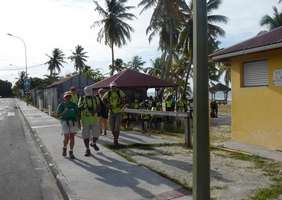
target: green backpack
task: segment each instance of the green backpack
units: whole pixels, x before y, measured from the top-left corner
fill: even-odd
[[[62,105],[64,109],[63,113],[64,111],[64,113],[62,117],[62,119],[67,120],[75,120],[77,119],[78,111],[77,106],[73,103],[63,103]]]

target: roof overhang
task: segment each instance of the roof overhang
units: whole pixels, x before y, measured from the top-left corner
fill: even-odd
[[[243,50],[230,53],[219,55],[211,56],[213,61],[221,61],[229,58],[238,56],[243,55],[254,53],[270,50],[280,48],[282,48],[282,43],[278,43],[274,44],[265,46],[258,47],[250,49]]]

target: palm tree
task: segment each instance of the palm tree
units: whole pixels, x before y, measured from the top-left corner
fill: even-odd
[[[81,89],[81,74],[82,70],[84,70],[86,66],[85,62],[87,61],[87,57],[89,56],[86,56],[87,52],[84,52],[84,48],[82,46],[78,45],[75,48],[75,50],[69,58],[73,63],[74,61],[74,67],[77,72],[78,70],[78,76],[79,92]]]
[[[63,68],[63,63],[65,63],[64,58],[65,60],[65,56],[64,54],[59,48],[55,48],[52,52],[52,56],[48,55],[47,55],[49,59],[45,64],[49,65],[48,66],[48,70],[50,71],[50,76],[53,76],[57,70],[58,73],[62,72],[61,71],[62,66]]]
[[[142,57],[138,56],[134,56],[131,61],[128,62],[126,66],[126,67],[135,71],[140,71],[144,69],[142,67],[146,62],[142,60]]]
[[[149,34],[149,41],[151,41],[153,37],[158,33],[160,38],[159,41],[159,46],[163,53],[162,58],[166,60],[162,74],[161,78],[167,79],[169,68],[171,67],[174,55],[175,49],[177,43],[180,27],[180,23],[183,19],[183,15],[181,11],[185,4],[185,0],[142,0],[139,4],[139,6],[143,6],[142,12],[147,9],[151,7],[155,7],[153,13],[151,17],[150,23],[146,31],[147,34]]]
[[[82,73],[88,78],[92,79],[96,82],[97,82],[105,78],[101,71],[98,69],[93,69],[89,66],[87,66],[83,69]]]
[[[111,76],[114,75],[115,72],[117,72],[117,73],[125,69],[125,67],[126,69],[125,64],[122,59],[118,58],[114,61],[114,65],[109,65],[110,73]]]
[[[84,52],[84,48],[82,46],[78,45],[75,47],[75,51],[73,51],[71,56],[69,58],[73,63],[74,61],[74,66],[75,70],[79,72],[80,75],[81,71],[86,67],[85,61],[86,63],[88,56],[86,56],[87,52]]]
[[[268,26],[269,30],[271,30],[278,27],[282,26],[282,12],[279,12],[277,7],[274,6],[273,8],[274,14],[273,12],[273,16],[267,15],[263,16],[260,22],[260,25],[263,26]],[[280,1],[281,3],[282,1],[282,0]]]
[[[115,63],[114,52],[114,46],[120,47],[126,44],[127,40],[131,41],[131,34],[134,30],[130,25],[125,22],[127,20],[133,20],[136,16],[128,11],[134,7],[130,6],[126,6],[127,0],[105,0],[106,8],[101,7],[97,1],[94,1],[95,5],[96,5],[95,9],[102,17],[102,19],[93,23],[92,27],[102,26],[98,33],[97,41],[100,42],[104,39],[105,44],[111,48],[112,58],[112,67]]]
[[[162,68],[163,64],[163,60],[160,58],[156,58],[155,60],[151,60],[152,66],[144,69],[144,72],[152,76],[154,76],[158,78],[162,77],[161,76]]]
[[[190,3],[186,5],[185,9],[183,11],[185,18],[183,22],[183,28],[180,34],[178,44],[178,48],[181,52],[184,57],[188,60],[187,67],[185,82],[185,86],[187,86],[189,77],[190,77],[192,69],[193,51],[193,4],[191,0]],[[219,23],[227,23],[228,21],[227,17],[220,15],[213,14],[215,9],[219,9],[218,8],[222,2],[221,0],[207,0],[207,11],[208,17],[207,15],[208,25],[208,35],[209,53],[211,53],[215,50],[218,49],[219,43],[217,39],[220,36],[225,36],[225,31],[219,26],[215,24]]]

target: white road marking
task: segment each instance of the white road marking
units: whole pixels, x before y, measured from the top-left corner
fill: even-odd
[[[9,117],[10,116],[15,116],[15,112],[8,112],[7,116]]]
[[[35,129],[43,128],[54,127],[59,127],[62,125],[58,124],[54,124],[52,125],[45,125],[37,126],[33,126],[30,128]]]

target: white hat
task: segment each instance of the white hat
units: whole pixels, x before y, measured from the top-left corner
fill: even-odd
[[[109,88],[113,88],[118,86],[117,85],[116,82],[111,82],[109,86],[111,87]]]

